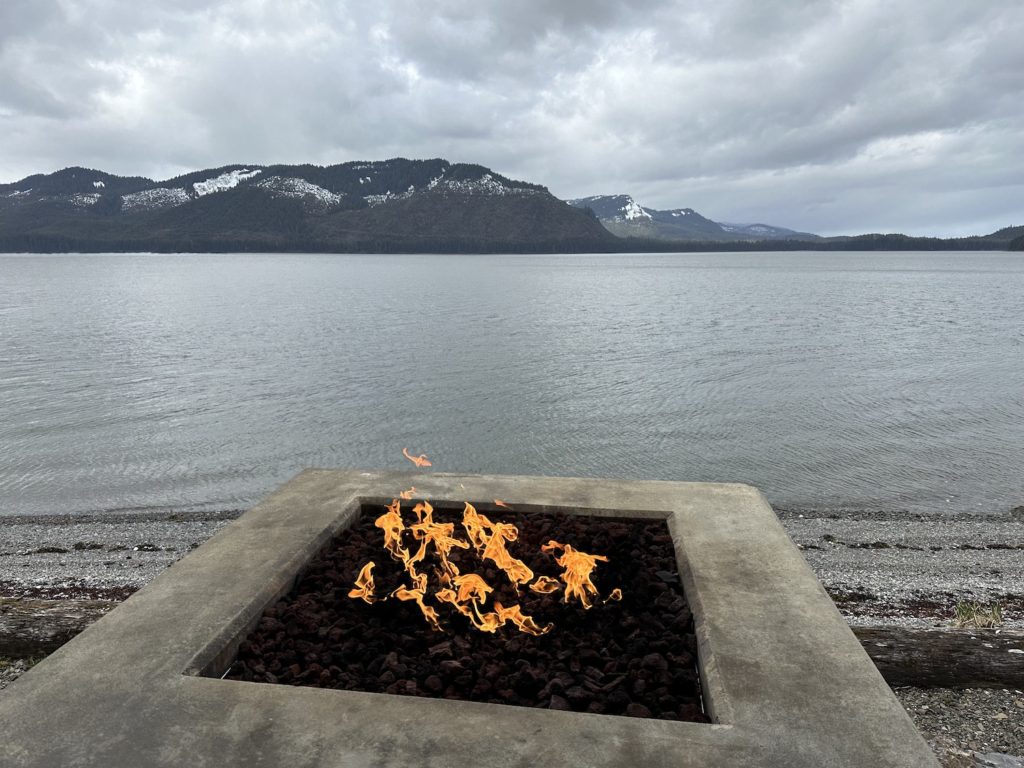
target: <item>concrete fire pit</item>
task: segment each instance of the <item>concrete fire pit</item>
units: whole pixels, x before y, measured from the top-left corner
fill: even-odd
[[[757,491],[748,486],[583,479],[312,470],[301,474],[21,678],[0,697],[0,766],[133,768],[145,766],[442,766],[446,768],[493,766],[690,766],[934,768],[939,764]],[[664,721],[218,679],[264,609],[287,591],[315,552],[352,522],[364,504],[384,504],[409,485],[429,500],[481,502],[499,497],[522,511],[666,519],[674,539],[684,588],[695,617],[704,702],[713,724]]]

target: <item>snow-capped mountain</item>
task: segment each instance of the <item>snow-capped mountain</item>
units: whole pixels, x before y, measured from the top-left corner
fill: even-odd
[[[354,249],[364,242],[375,248],[409,247],[451,249],[454,243],[473,242],[479,249],[498,248],[498,243],[517,244],[528,250],[541,247],[540,243],[577,242],[570,249],[597,247],[612,241],[606,231],[588,215],[569,208],[542,186],[508,178],[480,165],[400,158],[383,161],[361,161],[329,166],[301,165],[232,165],[198,171],[161,181],[137,177],[127,178],[79,167],[29,177],[10,184],[0,184],[0,246],[61,249],[66,242],[85,249],[131,242],[137,250],[183,242],[194,248],[247,247],[254,241],[320,250]]]
[[[244,168],[230,170],[215,177],[198,182],[192,183],[192,189],[196,196],[200,196],[224,191],[234,188],[241,182],[262,173],[262,169],[253,169]]]
[[[308,165],[288,166],[230,166],[194,172],[161,182],[138,177],[128,179],[84,168],[68,168],[53,174],[32,176],[15,183],[0,185],[0,198],[9,205],[33,202],[64,202],[79,206],[92,205],[102,197],[116,196],[128,211],[155,210],[178,206],[198,198],[247,186],[259,189],[270,197],[315,201],[318,208],[374,206],[424,193],[496,196],[548,194],[545,187],[509,179],[480,166],[450,163],[444,160],[415,161],[396,159],[376,162],[356,162],[324,167]]]
[[[659,210],[640,206],[630,195],[599,195],[567,201],[572,206],[591,210],[602,224],[612,233],[622,237],[637,237],[664,240],[695,241],[740,241],[776,239],[795,239],[808,240],[817,239],[816,235],[763,224],[729,224],[716,222],[705,217],[690,208]]]
[[[748,238],[763,239],[814,239],[818,237],[809,233],[800,232],[787,228],[757,223],[746,224],[736,223],[718,222],[725,231],[742,235]]]
[[[0,252],[135,251],[195,251],[440,252],[568,252],[815,249],[828,250],[1001,250],[1023,234],[1024,227],[1007,228],[988,235],[955,239],[913,238],[897,234],[873,234],[824,238],[762,223],[744,224],[712,221],[690,208],[660,210],[644,207],[628,195],[596,196],[562,202],[540,185],[510,179],[482,166],[443,161],[399,159],[331,165],[231,165],[197,171],[161,181],[140,177],[123,177],[77,166],[0,185]]]

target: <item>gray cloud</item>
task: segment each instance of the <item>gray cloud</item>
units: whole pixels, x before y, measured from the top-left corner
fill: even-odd
[[[1024,132],[1024,6],[1015,0],[976,3],[858,0],[706,0],[702,2],[578,0],[341,2],[305,0],[287,3],[124,0],[5,0],[0,12],[0,180],[77,164],[158,177],[230,162],[337,162],[404,155],[480,162],[512,176],[545,183],[559,196],[628,192],[650,207],[691,206],[716,219],[766,222],[826,233],[880,230],[942,235],[980,232],[1024,221]]]

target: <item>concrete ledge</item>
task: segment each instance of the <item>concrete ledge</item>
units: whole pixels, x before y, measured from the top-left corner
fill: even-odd
[[[747,486],[582,479],[308,470],[287,484],[17,681],[0,700],[0,764],[7,766],[291,766],[442,766],[446,768],[493,766],[764,766],[936,768],[937,761],[757,491]],[[231,681],[198,676],[199,671],[221,669],[264,608],[286,590],[312,554],[350,522],[363,502],[387,500],[410,485],[430,500],[479,501],[501,498],[521,510],[667,518],[675,543],[686,592],[696,617],[703,685],[714,725],[683,723]]]

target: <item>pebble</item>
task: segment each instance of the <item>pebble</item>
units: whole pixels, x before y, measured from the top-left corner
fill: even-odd
[[[953,607],[959,600],[986,603],[1006,600],[1008,595],[1018,596],[1011,610],[1004,610],[1004,627],[1024,629],[1024,604],[1019,597],[1024,595],[1024,520],[1003,515],[925,519],[885,518],[878,512],[862,520],[808,515],[802,519],[791,513],[782,513],[781,522],[828,592],[849,597],[838,604],[851,625],[948,626],[953,618]],[[942,611],[922,612],[918,604],[923,600],[940,604]]]
[[[9,659],[0,657],[0,689],[6,688],[12,682],[31,667],[33,661],[25,659]]]
[[[832,592],[862,593],[864,599],[839,604],[849,624],[949,625],[951,612],[924,615],[903,608],[918,599],[944,597],[947,609],[958,600],[992,601],[1008,594],[1024,595],[1024,506],[1012,514],[974,515],[909,515],[899,512],[778,510],[782,523],[824,586]],[[35,593],[48,597],[76,597],[81,590],[138,588],[210,536],[239,513],[184,515],[162,513],[93,515],[79,518],[0,518],[0,595],[19,596]],[[965,690],[898,688],[896,694],[946,768],[1024,768],[1024,693],[1012,690]],[[0,689],[29,668],[26,660],[0,660]],[[1004,613],[1005,627],[1024,627],[1024,611]],[[555,693],[549,705],[552,709],[569,709],[569,701]]]
[[[27,518],[23,516],[0,517],[0,597],[38,597],[51,599],[104,598],[124,599],[124,590],[132,591],[142,586],[216,532],[239,513],[232,512],[189,515],[164,512],[82,516],[78,518]]]
[[[978,766],[997,768],[1024,768],[1024,766],[1006,760],[1021,760],[1024,754],[1024,692],[1017,690],[978,689],[957,690],[904,687],[893,691],[946,768],[974,768]],[[1004,762],[976,762],[983,756],[991,756]]]

